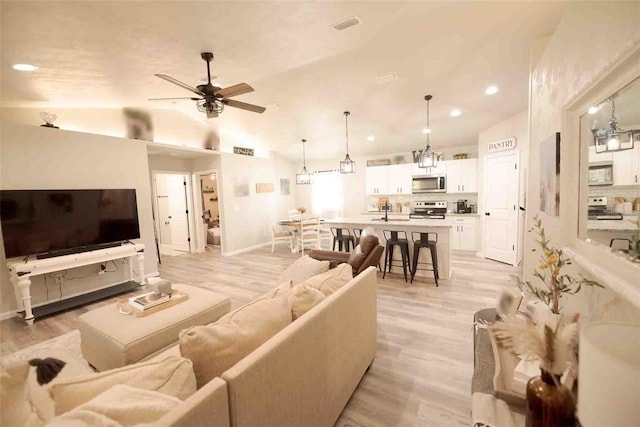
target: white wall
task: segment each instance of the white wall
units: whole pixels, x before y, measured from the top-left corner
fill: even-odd
[[[594,82],[603,77],[616,62],[640,43],[640,28],[637,23],[640,12],[640,2],[569,2],[566,6],[563,18],[532,72],[530,104],[530,168],[527,199],[527,227],[531,227],[534,216],[539,212],[539,158],[540,142],[557,131],[562,131],[561,156],[560,217],[551,217],[541,213],[547,232],[558,246],[571,244],[576,233],[575,222],[579,197],[576,184],[579,173],[579,142],[576,136],[572,139],[566,137],[570,132],[564,119],[566,106]],[[566,298],[568,308],[580,311],[585,319],[604,318],[640,322],[640,312],[629,303],[609,290],[588,290],[575,298]],[[525,259],[525,276],[530,279],[537,262],[537,253],[529,252],[536,247],[533,236],[528,235],[526,240]],[[637,283],[638,278],[629,276],[627,280]],[[603,262],[602,268],[611,268]]]
[[[289,161],[274,153],[268,158],[261,158],[223,153],[221,157],[220,190],[222,234],[221,239],[223,254],[228,255],[240,252],[248,248],[263,244],[271,241],[271,227],[276,224],[279,219],[288,218],[288,211],[296,207],[295,198],[295,170]],[[235,197],[234,185],[239,182],[247,182],[249,186],[249,195],[245,197]],[[280,178],[289,178],[291,187],[291,194],[287,196],[280,195]],[[256,183],[274,183],[274,193],[256,193]]]
[[[512,137],[516,137],[517,143],[517,149],[520,155],[520,197],[519,206],[526,207],[525,197],[526,193],[526,177],[529,169],[528,158],[529,146],[528,123],[528,111],[526,110],[498,123],[491,127],[480,132],[478,139],[478,171],[477,175],[478,183],[478,210],[480,217],[478,233],[480,244],[478,248],[480,253],[484,253],[484,241],[483,232],[485,217],[482,213],[484,212],[484,158],[488,153],[488,143]]]
[[[45,189],[136,188],[141,238],[140,242],[146,245],[145,262],[145,274],[157,273],[157,258],[155,249],[146,143],[140,141],[4,122],[1,124],[0,169],[0,189]],[[69,271],[69,277],[89,277],[64,283],[62,289],[64,295],[78,292],[81,288],[89,289],[98,287],[102,284],[121,281],[127,269],[120,267],[119,271],[101,276],[97,276],[98,267],[91,266]],[[9,280],[3,244],[0,256],[0,314],[16,309],[14,293]],[[33,280],[34,303],[45,301],[47,290],[44,286],[42,276]],[[49,280],[49,299],[55,299],[59,294],[59,288]],[[109,264],[108,269],[115,268]]]

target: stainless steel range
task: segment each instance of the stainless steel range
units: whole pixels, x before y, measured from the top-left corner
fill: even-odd
[[[446,214],[447,210],[447,201],[412,201],[411,206],[410,218],[437,219],[445,219]]]
[[[622,220],[623,218],[622,214],[618,213],[612,211],[607,209],[607,197],[588,197],[588,220]]]

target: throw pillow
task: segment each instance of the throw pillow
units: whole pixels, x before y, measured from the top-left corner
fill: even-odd
[[[124,384],[140,389],[156,391],[183,400],[187,398],[196,391],[196,382],[191,361],[181,357],[169,357],[163,360],[143,362],[99,373],[73,378],[53,384],[50,389],[50,393],[54,401],[56,415],[60,415],[87,402],[117,384]]]
[[[278,281],[280,283],[291,280],[294,286],[301,283],[311,277],[327,271],[329,268],[329,261],[319,261],[305,255],[305,256],[299,258],[282,273]]]
[[[294,321],[326,298],[326,296],[318,289],[308,286],[296,285],[291,291],[288,298],[291,308],[292,316]]]
[[[224,316],[214,323],[204,326],[195,326],[180,332],[179,343],[181,354],[192,361],[197,382],[198,389],[230,368],[261,345],[286,326],[291,323],[292,317],[287,297],[289,292],[283,292],[271,291],[274,295],[260,298]]]
[[[302,285],[310,286],[319,290],[327,297],[353,279],[352,268],[349,264],[343,263],[334,268],[323,273],[310,278],[303,282]]]
[[[17,361],[6,364],[2,364],[2,368],[0,374],[0,398],[2,407],[0,413],[0,425],[5,426],[21,426],[30,427],[43,426],[45,423],[41,417],[32,401],[29,385],[27,381],[30,371],[30,367],[27,361]]]
[[[127,427],[132,426],[153,425],[172,409],[180,405],[181,399],[154,391],[144,390],[126,385],[115,385],[92,399],[68,412],[54,418],[46,427],[93,426],[117,426]]]

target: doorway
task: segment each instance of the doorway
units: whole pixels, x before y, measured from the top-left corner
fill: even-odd
[[[192,230],[190,200],[189,194],[191,194],[189,179],[189,174],[166,172],[153,172],[154,203],[157,215],[155,216],[159,250],[160,254],[172,256],[186,253],[191,251],[191,234]]]
[[[217,171],[206,171],[197,173],[196,178],[198,187],[200,191],[201,221],[199,221],[201,229],[198,233],[201,233],[202,250],[210,249],[219,250],[221,245],[221,230],[219,188],[219,179]]]
[[[486,258],[516,266],[518,262],[519,242],[519,174],[519,152],[512,152],[507,154],[485,156],[484,161],[484,243],[484,253]]]

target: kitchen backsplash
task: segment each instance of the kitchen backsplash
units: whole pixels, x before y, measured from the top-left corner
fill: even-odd
[[[609,186],[589,187],[589,197],[607,197],[607,208],[613,210],[614,208],[616,197],[624,197],[628,201],[633,202],[635,198],[640,197],[640,185],[632,185],[630,186]]]
[[[455,194],[440,193],[436,194],[409,195],[403,196],[388,196],[389,202],[392,206],[392,212],[397,212],[396,207],[398,203],[403,204],[416,200],[423,201],[446,201],[448,204],[447,208],[449,212],[455,211],[457,200],[462,199],[467,200],[467,203],[475,205],[477,210],[477,194]],[[368,200],[370,205],[376,204],[379,199],[385,197],[369,196]]]

